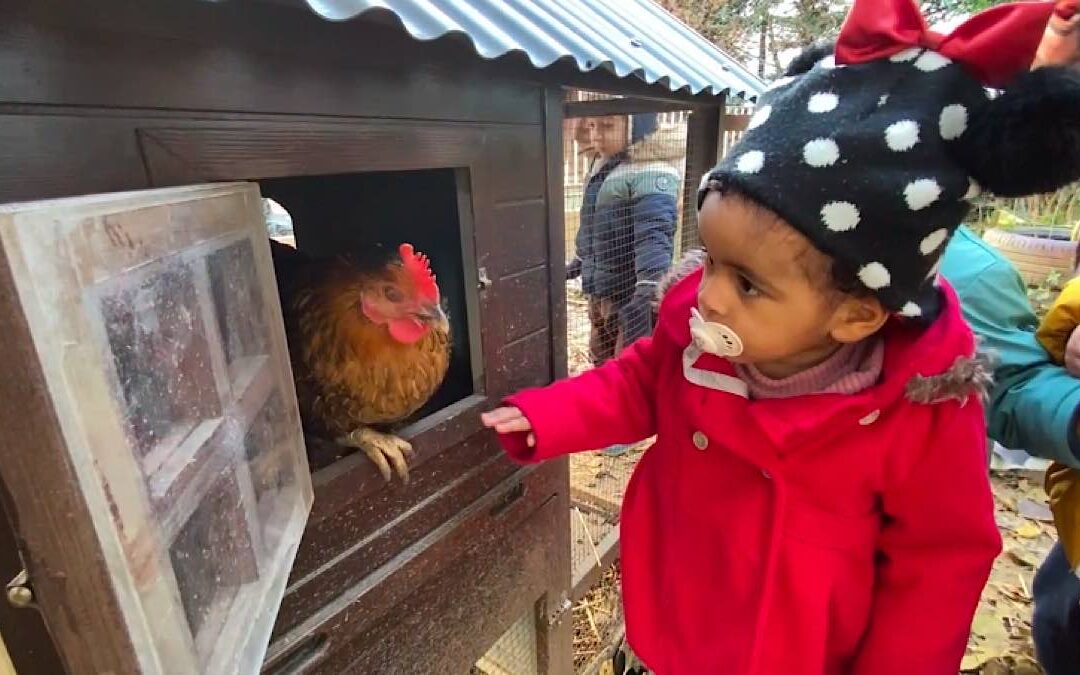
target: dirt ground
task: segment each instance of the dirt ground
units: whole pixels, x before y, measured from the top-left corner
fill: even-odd
[[[1056,535],[1041,482],[1041,475],[1008,472],[993,474],[992,479],[996,500],[996,517],[1004,542],[1004,552],[997,560],[975,618],[964,665],[964,672],[975,672],[984,675],[1035,675],[1043,672],[1034,662],[1031,638],[1032,582],[1037,567],[1056,540]]]

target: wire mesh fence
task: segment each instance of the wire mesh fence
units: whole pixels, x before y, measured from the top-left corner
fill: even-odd
[[[657,318],[656,285],[682,253],[685,228],[695,228],[697,176],[687,176],[687,167],[698,165],[694,153],[707,151],[687,143],[690,110],[655,113],[639,113],[568,118],[564,130],[564,176],[567,276],[566,292],[569,372],[575,375],[606,362],[638,339],[651,334]],[[583,595],[617,553],[619,508],[632,471],[649,442],[629,447],[616,446],[574,456],[571,460],[571,485],[574,508],[571,512],[575,597]],[[613,98],[592,92],[571,91],[566,98],[572,101],[595,101]],[[722,127],[720,142],[725,151],[741,136],[741,127],[725,132]]]
[[[484,656],[480,658],[471,670],[469,675],[536,675],[538,671],[537,631],[535,613],[531,610],[524,613],[492,646]]]
[[[712,166],[716,151],[723,155],[741,138],[751,111],[730,107],[721,121],[717,148],[703,148],[689,142],[692,112],[681,110],[651,114],[609,115],[566,119],[564,131],[564,177],[567,277],[566,288],[568,364],[571,376],[607,362],[636,340],[651,334],[657,319],[656,284],[694,240],[696,228],[696,194],[701,175],[688,175],[688,167]],[[652,443],[652,439],[630,446],[617,446],[573,455],[570,460],[573,593],[575,603],[575,666],[602,656],[603,643],[621,626],[618,574],[619,513],[625,491],[637,462]],[[568,101],[599,101],[614,97],[592,92],[572,91],[567,94]]]
[[[571,371],[576,373],[606,361],[635,340],[651,333],[654,317],[655,285],[673,262],[686,207],[683,177],[685,173],[687,112],[573,118],[565,122],[565,212],[568,270],[567,291]]]

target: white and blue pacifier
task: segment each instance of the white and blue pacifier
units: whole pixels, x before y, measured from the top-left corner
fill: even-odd
[[[691,335],[696,346],[703,352],[723,357],[737,357],[743,352],[743,343],[735,331],[722,323],[706,321],[695,306],[691,311],[691,317],[689,322]]]

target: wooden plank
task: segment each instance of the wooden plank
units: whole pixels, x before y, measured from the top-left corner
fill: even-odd
[[[495,540],[486,532],[475,537],[476,545],[463,548],[465,554],[421,587],[404,584],[405,589],[414,589],[413,594],[401,600],[379,624],[360,634],[350,649],[339,653],[346,668],[335,667],[328,659],[327,668],[316,671],[329,673],[428,672],[465,673],[516,618],[533,606],[535,598],[543,592],[548,553],[555,544],[557,537],[549,521],[556,508],[550,500],[531,513],[521,512],[513,529],[491,528],[507,539]],[[440,592],[451,578],[463,587],[455,592]],[[430,621],[433,616],[444,617],[443,621]],[[490,554],[497,548],[500,552],[497,557]]]
[[[549,319],[548,270],[546,264],[495,281],[491,293],[493,300],[489,303],[488,310],[491,314],[493,325],[488,334],[494,333],[501,338],[504,344],[509,344],[548,327]]]
[[[551,337],[547,327],[508,344],[500,350],[496,361],[489,366],[489,393],[492,399],[497,400],[511,393],[525,388],[544,385],[550,382],[551,365]]]
[[[747,129],[751,115],[739,114],[724,114],[721,118],[721,131],[741,132]]]
[[[16,0],[6,4],[0,35],[0,71],[8,74],[0,84],[0,101],[162,109],[251,111],[344,116],[351,115],[524,123],[539,123],[541,89],[523,75],[526,70],[478,58],[468,42],[449,40],[417,42],[395,26],[368,21],[328,22],[305,7],[290,8],[260,3],[135,3],[122,0],[104,0],[91,6],[54,0]]]
[[[489,178],[493,195],[493,206],[497,206],[500,202],[544,199],[547,195],[544,128],[538,125],[526,127],[490,127],[485,135],[487,161],[490,167]]]
[[[697,109],[688,117],[686,165],[683,187],[683,221],[680,234],[679,250],[684,251],[699,246],[700,242],[697,231],[697,194],[701,179],[717,162],[720,118],[723,102],[717,107]]]
[[[49,612],[49,628],[67,673],[137,672],[139,665],[128,633],[116,628],[125,624],[97,533],[86,524],[93,522],[84,496],[74,487],[79,484],[39,362],[32,337],[16,293],[10,264],[6,256],[0,255],[0,332],[5,336],[4,367],[9,376],[0,379],[0,477],[9,518],[18,526],[20,549],[30,577],[37,603],[57,610]]]
[[[594,564],[584,569],[576,571],[572,586],[572,601],[577,602],[592,588],[607,568],[611,566],[619,556],[620,549],[619,528],[615,527],[597,543],[597,549],[599,553],[601,565]]]
[[[700,107],[704,104],[673,100],[652,99],[637,97],[623,97],[625,98],[566,102],[563,106],[564,117],[569,118],[615,115],[623,115],[639,113],[658,113],[682,111]]]
[[[607,519],[612,523],[618,523],[622,503],[607,496],[595,493],[577,486],[572,485],[570,489],[571,502],[576,505],[580,504],[585,508],[590,508],[598,515]]]
[[[466,166],[476,162],[484,143],[484,128],[426,122],[422,123],[381,120],[367,120],[337,124],[298,122],[288,124],[257,122],[186,123],[173,126],[141,126],[139,133],[151,178],[155,185],[183,184],[194,181],[266,179],[270,178],[351,173],[361,171],[398,171]],[[507,133],[503,138],[519,138],[519,133]]]
[[[362,453],[351,454],[316,471],[312,476],[315,492],[315,501],[309,522],[308,535],[298,551],[293,573],[294,580],[309,573],[343,551],[353,539],[364,536],[426,498],[452,477],[459,476],[483,458],[497,453],[498,449],[492,440],[485,448],[461,447],[462,443],[480,431],[479,413],[488,407],[485,397],[478,396],[470,400],[466,407],[447,416],[440,414],[402,431],[400,435],[412,443],[419,457],[412,464],[411,480],[407,487],[395,482],[386,483],[371,460]],[[314,536],[323,526],[327,529],[326,536]],[[334,452],[341,450],[338,446],[324,442]],[[308,437],[309,453],[315,439]],[[349,537],[341,537],[341,531],[349,531]],[[423,471],[416,470],[420,464],[424,465]]]
[[[508,345],[500,357],[511,364],[525,355],[521,353],[534,341],[547,340],[542,352],[548,359],[546,374],[553,380],[565,377],[567,372],[565,284],[565,255],[563,134],[564,122],[562,104],[563,90],[558,87],[547,87],[544,98],[545,182],[548,210],[546,219],[548,270],[547,284],[549,315],[548,329]],[[552,504],[554,535],[548,554],[546,593],[537,607],[538,643],[537,648],[539,672],[549,675],[570,675],[573,671],[573,623],[567,615],[553,625],[548,618],[561,610],[572,591],[572,567],[569,514],[569,459],[564,457],[558,460],[548,462],[549,470],[555,472],[559,492]],[[515,389],[531,384],[528,379],[513,376],[506,378],[506,383]],[[539,376],[546,371],[538,368],[534,376]]]
[[[562,89],[550,88],[545,91],[545,133],[546,183],[548,202],[546,227],[548,242],[551,354],[551,379],[555,380],[565,377],[568,371],[567,344],[566,282],[565,274],[566,248],[563,143],[564,122],[561,109]]]
[[[492,279],[500,278],[545,265],[549,259],[548,208],[546,199],[537,199],[498,205],[493,209],[492,216],[500,230],[498,238],[499,248],[487,257],[488,262],[486,269]]]
[[[0,119],[0,144],[8,161],[0,162],[0,203],[143,188],[148,184],[131,122],[123,119],[93,119],[85,117],[2,115]]]
[[[306,556],[295,568],[275,630],[280,635],[306,620],[338,595],[342,589],[358,584],[384,566],[388,566],[401,551],[446,524],[455,522],[461,509],[484,495],[490,487],[514,473],[516,467],[499,453],[491,454],[483,443],[472,443],[453,451],[472,464],[470,468],[461,460],[436,472],[417,477],[418,488],[430,494],[413,504],[404,503],[405,509],[395,509],[392,501],[384,514],[381,509],[387,500],[375,504],[357,503],[347,510],[308,528],[302,547],[307,549],[329,547],[338,552],[317,567],[311,567],[311,556]],[[346,541],[341,536],[341,531],[348,531],[350,535]],[[379,573],[386,574],[394,572],[391,567]]]
[[[434,663],[449,672],[464,672],[543,591],[542,584],[554,533],[551,496],[557,491],[556,473],[545,467],[519,469],[460,512],[457,517],[406,548],[381,572],[357,585],[339,590],[337,597],[306,622],[282,635],[271,647],[267,671],[278,673],[277,664],[288,661],[294,652],[305,647],[311,634],[325,635],[327,645],[320,656],[308,660],[310,672],[427,672]],[[506,493],[522,482],[527,486],[520,499],[496,510]],[[435,615],[447,618],[442,621],[429,620]],[[420,640],[414,649],[401,649]]]
[[[47,629],[42,614],[32,609],[18,609],[3,600],[0,604],[0,633],[8,646],[9,656],[17,673],[21,675],[54,675],[64,672],[60,655]],[[24,567],[12,518],[16,512],[0,482],[0,585],[5,585],[17,575]]]

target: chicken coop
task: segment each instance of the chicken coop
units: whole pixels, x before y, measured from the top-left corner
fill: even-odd
[[[5,334],[0,402],[0,579],[7,587],[0,609],[0,641],[19,675],[70,673],[568,673],[573,671],[571,604],[595,560],[580,564],[583,515],[611,519],[572,489],[567,460],[526,468],[509,462],[478,415],[513,390],[550,382],[568,373],[565,120],[649,112],[676,115],[684,128],[678,178],[680,248],[693,244],[693,194],[739,120],[726,114],[728,104],[753,99],[762,84],[745,69],[648,0],[401,0],[175,0],[170,2],[15,0],[0,9],[0,328]],[[431,259],[451,336],[449,367],[436,393],[396,431],[414,447],[410,482],[386,481],[367,456],[306,432],[301,425],[269,238],[319,258],[409,243]]]

